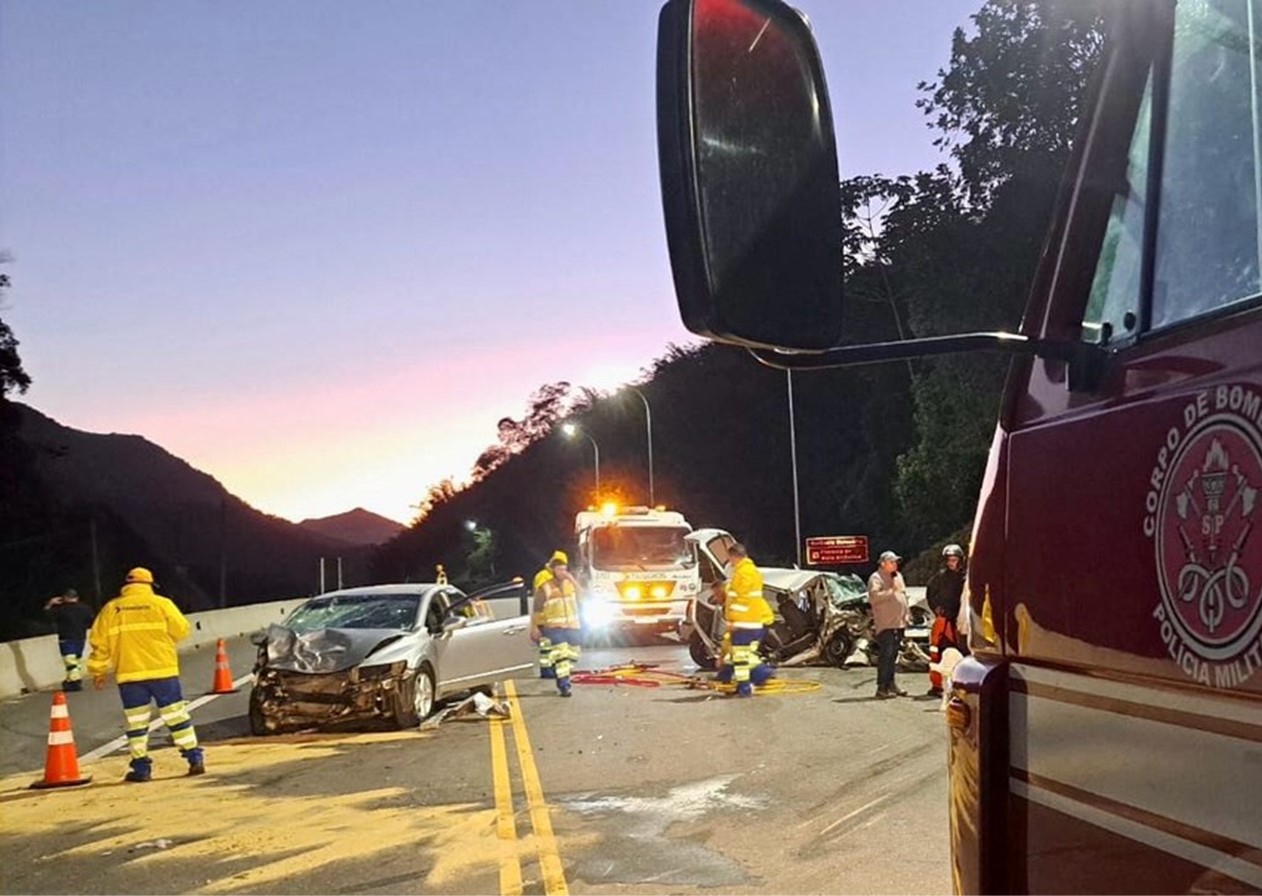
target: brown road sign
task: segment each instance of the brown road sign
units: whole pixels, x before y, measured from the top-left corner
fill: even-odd
[[[867,563],[869,559],[868,537],[861,535],[853,536],[835,536],[809,537],[805,540],[806,552],[806,562],[811,565],[838,565]]]

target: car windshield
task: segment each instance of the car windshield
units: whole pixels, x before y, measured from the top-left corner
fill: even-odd
[[[314,598],[301,606],[286,620],[285,626],[299,633],[304,633],[326,628],[383,629],[410,629],[415,625],[420,597],[413,594],[386,594],[382,595],[344,595]]]
[[[827,584],[830,598],[834,605],[839,606],[858,600],[866,599],[866,587],[862,579],[854,575],[827,575],[823,578]]]
[[[611,526],[597,529],[592,535],[593,564],[596,568],[609,570],[688,565],[693,561],[692,547],[685,539],[690,530],[681,527],[635,526]]]

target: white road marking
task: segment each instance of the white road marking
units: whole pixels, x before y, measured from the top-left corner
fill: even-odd
[[[79,757],[80,761],[89,762],[104,757],[125,747],[127,742],[125,735],[120,737]],[[186,708],[190,712],[216,698],[224,695],[211,693],[204,695],[188,703]],[[235,689],[252,680],[253,672],[233,681],[233,688]],[[164,724],[162,718],[157,718],[148,725],[151,732]]]

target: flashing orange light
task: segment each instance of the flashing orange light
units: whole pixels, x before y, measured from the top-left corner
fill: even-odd
[[[618,510],[618,505],[614,502],[605,502],[601,507],[601,512],[604,516],[611,517],[616,515]]]
[[[652,587],[650,594],[653,598],[658,600],[663,599],[667,596],[668,592],[666,587],[662,585],[656,585]]]
[[[655,510],[659,512],[663,512],[667,510],[666,505],[660,504],[655,506]]]

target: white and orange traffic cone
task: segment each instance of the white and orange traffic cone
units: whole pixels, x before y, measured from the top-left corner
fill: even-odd
[[[215,669],[211,693],[216,694],[228,694],[237,692],[233,684],[233,678],[229,665],[224,641],[221,637],[217,642],[215,665]]]
[[[30,785],[30,789],[46,789],[84,785],[91,781],[91,776],[81,778],[65,693],[58,690],[54,695],[51,710],[47,752],[43,779]]]

